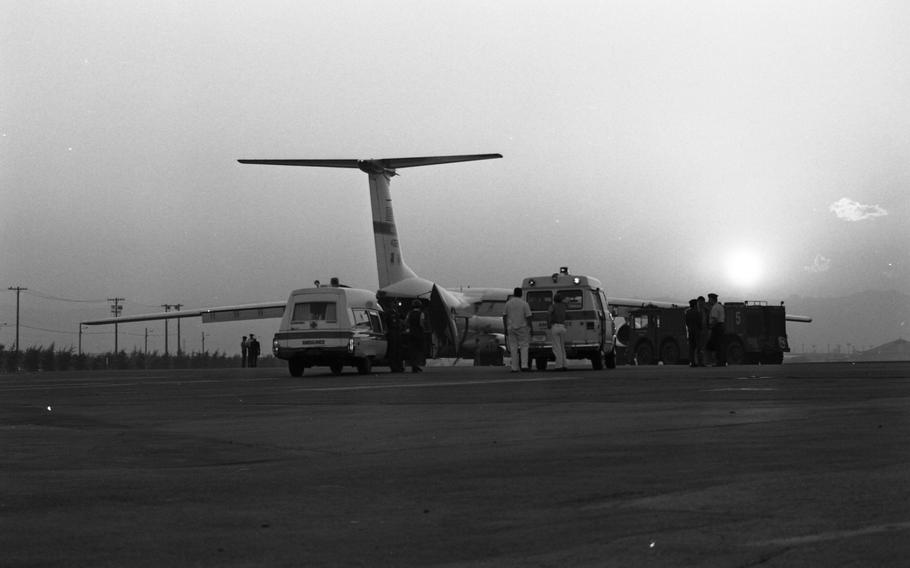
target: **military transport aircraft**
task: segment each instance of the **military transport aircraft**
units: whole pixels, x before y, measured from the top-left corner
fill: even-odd
[[[472,356],[480,333],[503,334],[502,314],[504,304],[512,292],[512,288],[470,288],[460,291],[449,290],[418,275],[405,263],[394,217],[390,192],[390,180],[403,168],[501,158],[501,153],[404,158],[364,159],[239,159],[240,163],[249,164],[360,169],[368,175],[379,286],[377,297],[386,310],[408,305],[417,298],[427,307],[437,349],[436,356]],[[199,316],[206,323],[282,317],[286,302],[281,301],[111,318],[82,322],[86,326]],[[648,305],[667,307],[686,304],[663,301],[607,297],[610,307],[624,311]],[[812,321],[807,317],[787,315],[789,321]]]
[[[358,169],[368,174],[379,288],[376,295],[386,310],[407,309],[414,299],[420,299],[428,308],[429,319],[435,338],[435,356],[449,356],[473,353],[478,334],[485,332],[502,333],[502,308],[512,290],[504,288],[469,288],[463,291],[449,290],[416,274],[405,262],[395,223],[390,190],[390,180],[402,168],[501,158],[501,153],[464,155],[360,160],[356,159],[240,159],[239,163],[248,164],[300,166]]]

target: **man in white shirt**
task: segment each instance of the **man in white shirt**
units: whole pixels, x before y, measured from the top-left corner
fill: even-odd
[[[517,372],[521,370],[529,370],[529,351],[531,323],[531,310],[529,305],[522,297],[523,293],[521,287],[515,287],[512,296],[506,301],[503,317],[503,323],[507,338],[507,342],[511,357],[511,372]]]

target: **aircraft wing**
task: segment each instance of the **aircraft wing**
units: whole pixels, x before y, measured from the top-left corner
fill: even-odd
[[[210,323],[261,319],[282,318],[287,301],[271,302],[230,306],[163,312],[86,321],[81,322],[82,325],[104,325],[145,321],[163,320],[194,317],[200,317],[203,323]]]

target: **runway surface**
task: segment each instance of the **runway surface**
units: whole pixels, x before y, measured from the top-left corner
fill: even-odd
[[[55,373],[0,376],[0,566],[616,566],[904,566],[910,556],[910,363],[796,364],[699,369],[669,366],[511,374],[506,368],[433,367],[420,374],[331,375],[327,369],[308,369],[304,378],[292,379],[284,369]]]

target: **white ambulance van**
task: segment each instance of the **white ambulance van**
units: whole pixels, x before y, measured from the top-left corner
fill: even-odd
[[[568,359],[590,359],[593,369],[616,368],[615,333],[614,321],[601,282],[595,278],[570,274],[564,266],[559,272],[551,275],[525,278],[522,282],[523,298],[529,303],[532,313],[532,326],[529,356],[539,370],[545,370],[549,361],[555,359],[552,350],[551,337],[548,330],[548,311],[553,302],[554,295],[558,292],[567,298],[566,353]]]
[[[368,374],[374,365],[390,365],[387,359],[388,345],[388,331],[382,308],[371,291],[340,286],[334,287],[323,286],[296,290],[291,293],[283,315],[279,330],[274,337],[272,347],[274,355],[278,358],[287,360],[290,374],[296,377],[302,376],[305,368],[316,366],[328,366],[335,375],[340,374],[345,366],[354,366],[360,374]]]

